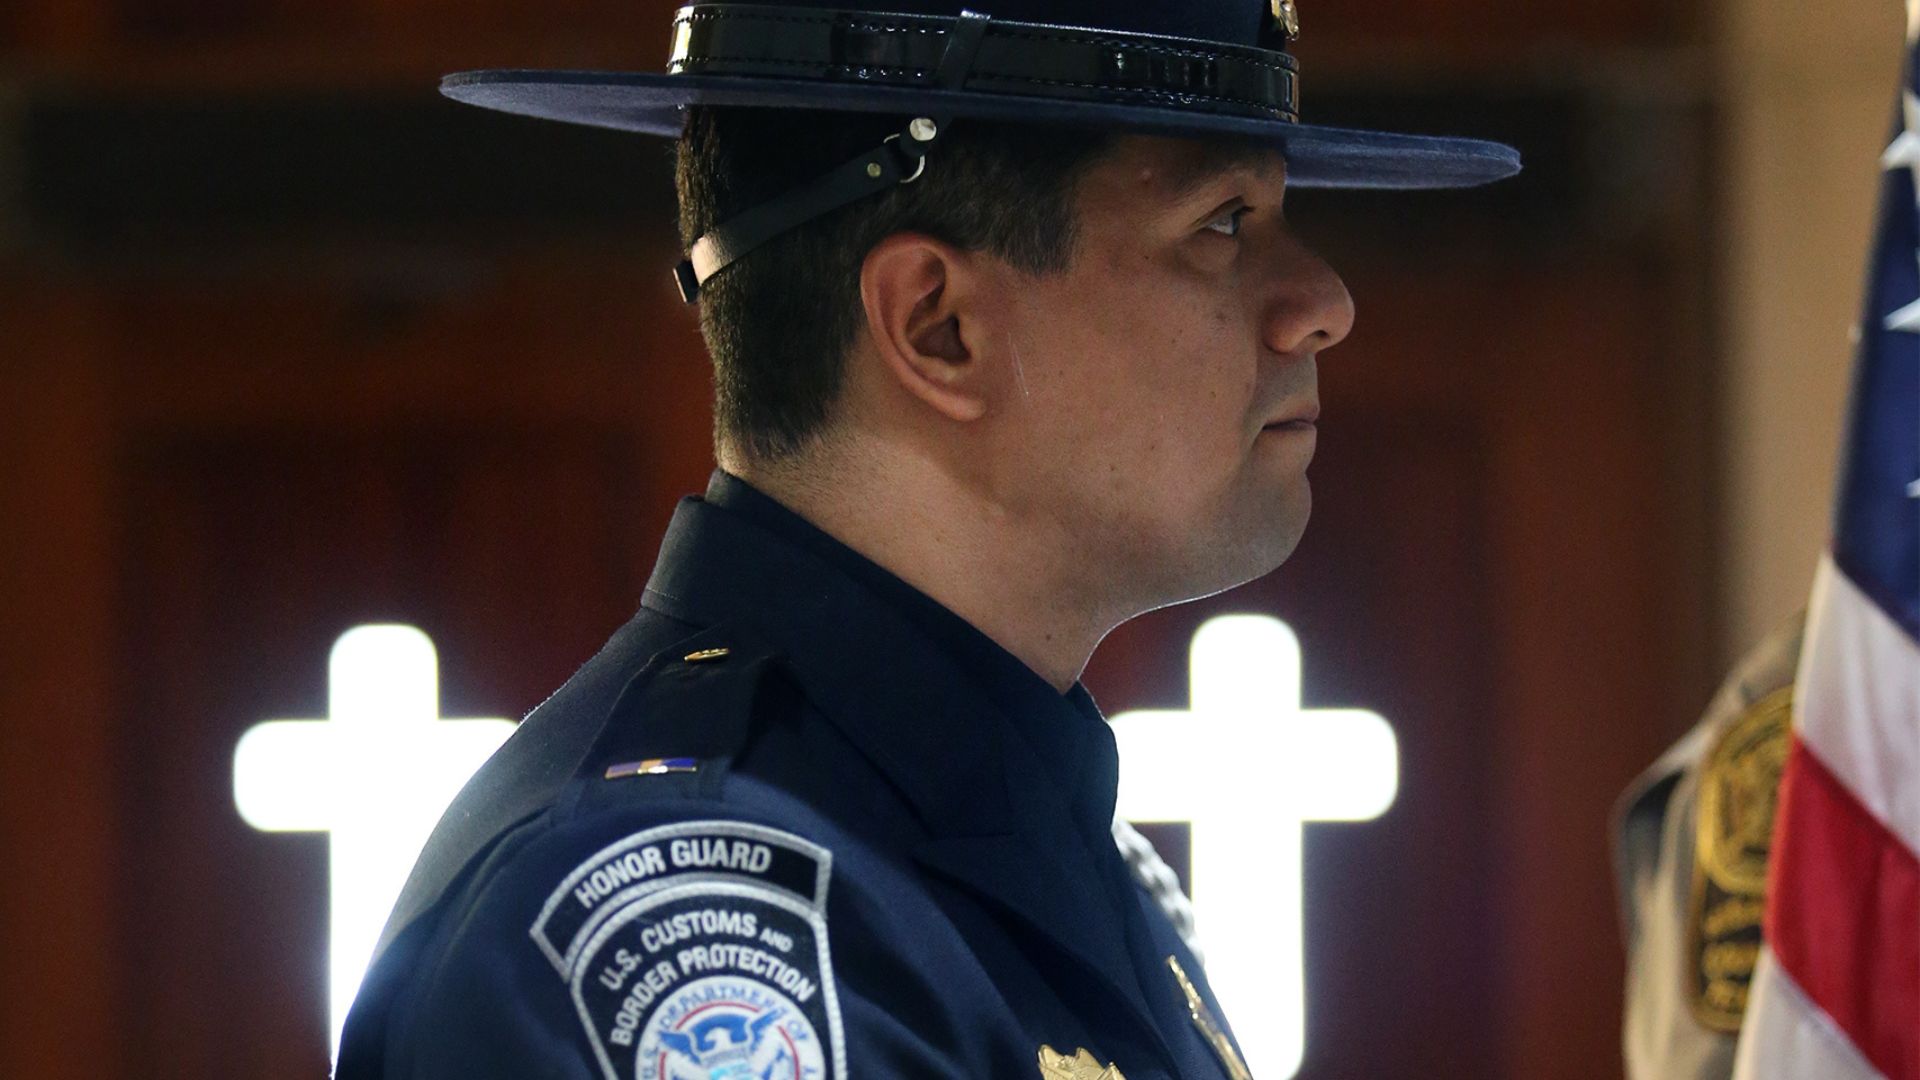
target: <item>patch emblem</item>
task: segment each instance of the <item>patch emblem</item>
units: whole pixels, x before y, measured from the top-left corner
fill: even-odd
[[[824,910],[831,859],[828,850],[787,832],[742,822],[701,820],[645,830],[599,852],[572,871],[548,899],[529,933],[568,987],[607,1080],[843,1080],[846,1074],[842,1029],[830,960]]]
[[[1778,789],[1790,746],[1792,687],[1785,687],[1757,701],[1722,735],[1702,764],[1696,809],[1695,861],[1689,919],[1689,1002],[1696,1019],[1711,1030],[1732,1033],[1740,1029],[1755,964],[1759,955],[1767,869]]]

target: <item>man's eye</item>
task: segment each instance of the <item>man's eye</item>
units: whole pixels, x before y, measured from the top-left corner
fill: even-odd
[[[1240,216],[1252,211],[1252,207],[1244,205],[1222,214],[1208,223],[1205,227],[1222,235],[1231,237],[1239,235],[1241,223]]]

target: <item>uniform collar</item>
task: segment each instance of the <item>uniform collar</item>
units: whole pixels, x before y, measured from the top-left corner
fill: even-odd
[[[716,469],[704,498],[684,499],[675,515],[647,590],[647,604],[688,622],[744,626],[783,652],[823,710],[881,767],[932,827],[954,833],[1002,833],[1032,825],[1031,815],[1066,812],[1080,834],[1097,842],[1109,834],[1117,782],[1117,756],[1110,730],[1088,692],[1077,683],[1064,695],[991,638],[930,597],[736,476]],[[1046,791],[1008,790],[1009,780],[1044,775]]]

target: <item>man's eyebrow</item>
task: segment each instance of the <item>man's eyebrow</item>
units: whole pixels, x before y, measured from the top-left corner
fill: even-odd
[[[1279,147],[1269,142],[1220,141],[1203,142],[1196,153],[1179,158],[1165,173],[1166,197],[1170,203],[1177,204],[1187,201],[1224,174],[1241,169],[1263,174],[1279,169]]]

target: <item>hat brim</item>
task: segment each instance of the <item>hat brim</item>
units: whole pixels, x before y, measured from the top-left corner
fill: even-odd
[[[1490,141],[1337,128],[1123,102],[1084,102],[994,93],[753,77],[586,71],[498,69],[455,73],[442,78],[441,93],[457,101],[513,114],[669,137],[680,135],[686,105],[751,106],[889,113],[945,112],[958,117],[1082,126],[1179,137],[1226,135],[1272,139],[1287,157],[1289,185],[1322,188],[1433,189],[1472,187],[1512,176],[1521,169],[1520,155],[1514,148]]]

